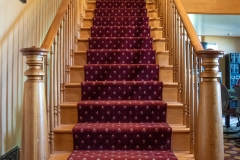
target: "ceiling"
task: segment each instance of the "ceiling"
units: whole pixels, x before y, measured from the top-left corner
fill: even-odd
[[[191,21],[196,31],[199,36],[227,36],[240,37],[240,15],[223,15],[195,14],[188,14]]]

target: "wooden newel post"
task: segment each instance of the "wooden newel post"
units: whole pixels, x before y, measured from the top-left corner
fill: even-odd
[[[29,78],[25,81],[24,88],[23,110],[22,127],[22,135],[21,156],[21,160],[48,160],[49,158],[47,122],[46,100],[45,93],[45,87],[43,79],[44,75],[44,71],[42,70],[43,64],[43,60],[48,51],[41,48],[32,47],[30,48],[24,48],[20,50],[25,57],[26,55],[26,64],[30,67],[25,71],[24,75]]]
[[[204,71],[199,76],[203,79],[200,83],[200,94],[198,113],[197,136],[196,134],[197,140],[197,151],[196,160],[224,160],[224,152],[223,133],[222,116],[221,91],[220,84],[217,80],[218,77],[220,77],[217,67],[219,66],[218,59],[223,56],[224,52],[217,50],[204,50],[196,52],[197,57],[202,58],[202,64]]]

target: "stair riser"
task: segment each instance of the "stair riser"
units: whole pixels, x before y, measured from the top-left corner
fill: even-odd
[[[70,106],[61,106],[60,108],[61,124],[76,124],[78,123],[77,116],[78,118],[77,102],[74,107],[74,105]],[[170,124],[183,124],[183,107],[181,106],[168,106],[167,111],[167,123]]]
[[[154,27],[160,27],[160,20],[158,19],[149,19],[149,26]],[[89,27],[93,26],[93,24],[92,19],[90,19],[86,18],[88,19],[83,19],[83,27]]]
[[[163,82],[173,82],[173,67],[160,67],[159,74],[159,80]]]
[[[158,17],[158,12],[156,11],[148,11],[148,12],[147,16],[153,18],[158,18],[159,16]]]
[[[87,63],[86,52],[81,52],[83,53],[74,53],[74,63],[73,61],[74,66],[82,66],[86,64]],[[169,53],[167,52],[159,52],[161,53],[156,53],[156,64],[163,65],[169,65]]]
[[[70,86],[66,86],[64,91],[65,99],[64,97],[64,102],[77,102],[81,100],[81,93],[80,82],[79,85],[68,87]],[[163,88],[163,101],[170,102],[177,102],[178,86],[176,85],[164,85]]]
[[[166,122],[169,124],[183,124],[183,120],[184,112],[183,106],[170,106],[172,107],[168,107],[167,110],[167,117]]]
[[[158,16],[158,12],[156,11],[148,11],[147,15],[148,17],[157,18]],[[86,10],[85,15],[85,17],[91,18],[94,17],[94,10]]]
[[[146,3],[146,8],[149,9],[156,9],[156,5],[153,3]],[[87,3],[87,9],[95,9],[96,7],[96,3],[94,3],[90,2],[92,3]]]
[[[162,98],[163,98],[162,100],[166,102],[178,102],[178,86],[176,85],[167,85],[163,87],[163,91]]]
[[[73,141],[72,132],[60,133],[58,132],[54,134],[54,147],[55,151],[72,151],[73,149]],[[189,138],[190,140],[190,136],[189,132],[173,132],[172,137],[172,150],[175,151],[185,151],[190,149],[190,143]]]
[[[158,40],[153,40],[153,50],[160,51],[165,51],[165,39],[156,39]],[[81,51],[85,51],[89,49],[89,43],[88,39],[80,39],[79,41],[78,39],[77,46],[77,50]]]
[[[172,150],[175,151],[190,151],[190,133],[188,132],[173,132],[172,137]]]
[[[80,83],[85,80],[84,77],[84,71],[83,67],[79,68],[70,68],[70,82],[73,83]],[[159,81],[168,82],[172,82],[173,78],[172,79],[173,75],[173,72],[171,67],[160,67],[159,74]]]
[[[152,29],[151,31],[151,35],[149,35],[153,38],[162,38],[162,30],[160,29]],[[83,38],[90,38],[91,34],[90,28],[88,29],[80,29],[80,37]]]

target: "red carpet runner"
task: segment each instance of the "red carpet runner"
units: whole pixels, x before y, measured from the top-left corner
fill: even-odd
[[[129,1],[119,0],[96,0],[95,16],[92,21],[94,25],[91,29],[91,38],[89,38],[89,49],[87,52],[87,63],[84,67],[85,75],[85,81],[81,83],[82,93],[82,100],[77,104],[78,110],[78,124],[73,128],[74,150],[67,160],[153,160],[175,160],[177,159],[171,151],[171,143],[172,129],[166,122],[166,118],[167,104],[162,101],[162,91],[163,83],[158,81],[159,77],[159,66],[155,64],[155,57],[156,51],[152,50],[152,46],[153,40],[150,36],[150,29],[147,15],[146,2],[142,0],[133,0]]]

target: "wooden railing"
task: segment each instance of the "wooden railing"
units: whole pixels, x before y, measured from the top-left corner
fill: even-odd
[[[32,79],[31,83],[38,85],[44,83],[45,87],[40,90],[34,90],[35,88],[30,89],[29,88],[24,88],[25,92],[28,91],[27,98],[25,98],[25,103],[40,110],[42,114],[46,113],[46,117],[45,115],[38,115],[38,118],[35,118],[34,123],[41,124],[41,122],[47,122],[39,126],[34,126],[30,123],[26,121],[24,122],[25,128],[32,128],[37,132],[33,132],[33,138],[42,133],[48,132],[47,138],[45,135],[42,143],[38,144],[38,139],[36,139],[35,147],[31,143],[27,142],[27,138],[22,136],[25,141],[22,145],[23,151],[21,155],[22,159],[29,159],[38,160],[48,159],[49,153],[54,152],[54,128],[60,125],[60,104],[64,102],[64,97],[63,92],[65,83],[68,83],[70,79],[69,70],[73,62],[72,58],[75,47],[75,41],[79,34],[78,29],[82,24],[82,18],[84,15],[84,10],[86,6],[86,0],[63,0],[60,6],[45,38],[40,48],[34,47],[26,48],[22,49],[23,55],[27,56],[29,67],[27,71],[29,79]],[[46,153],[35,151],[34,148],[38,148],[46,147],[46,141],[49,145],[49,149]],[[33,102],[27,102],[32,98],[38,100]],[[25,156],[30,153],[36,153],[29,157]],[[23,131],[25,136],[27,135],[27,129]],[[37,96],[31,94],[34,92],[38,93]],[[36,105],[35,102],[39,102],[40,105]],[[37,77],[35,81],[32,77]],[[46,112],[45,111],[45,107],[46,105]]]
[[[220,86],[217,80],[219,74],[217,69],[218,65],[218,58],[223,56],[223,52],[214,50],[204,50],[191,22],[180,0],[154,0],[158,7],[160,19],[164,30],[163,34],[167,42],[166,47],[169,51],[169,58],[170,56],[169,64],[173,65],[174,71],[173,78],[174,82],[178,83],[179,85],[178,101],[184,104],[184,125],[190,129],[190,152],[195,154],[196,160],[215,159],[223,159],[223,136],[221,114],[222,116],[221,103],[221,97]]]

